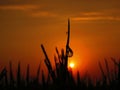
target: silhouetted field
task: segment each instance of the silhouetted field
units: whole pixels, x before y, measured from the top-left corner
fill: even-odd
[[[10,61],[9,66],[9,72],[6,71],[8,71],[5,67],[0,73],[0,90],[21,90],[25,89],[30,90],[55,90],[59,89],[70,90],[119,90],[120,88],[120,62],[118,62],[113,58],[110,59],[113,61],[115,67],[114,72],[109,72],[111,71],[108,64],[107,60],[105,58],[105,64],[107,72],[107,74],[105,74],[101,64],[100,62],[98,63],[102,77],[102,79],[100,80],[96,80],[94,83],[92,80],[89,76],[84,77],[84,79],[80,77],[80,73],[78,71],[77,75],[77,79],[75,82],[75,78],[73,76],[72,71],[68,70],[65,65],[66,65],[64,60],[66,60],[66,54],[65,56],[62,49],[61,53],[60,55],[56,47],[56,51],[58,56],[55,56],[54,60],[55,60],[56,69],[54,71],[51,65],[50,61],[42,44],[42,46],[41,46],[45,55],[46,59],[45,58],[45,63],[49,73],[47,78],[45,78],[44,71],[40,71],[40,65],[38,68],[36,77],[33,79],[32,80],[30,76],[30,72],[29,70],[30,66],[28,65],[26,69],[26,77],[24,80],[23,77],[21,75],[21,70],[20,61],[18,64],[18,69],[16,73],[16,78],[14,77],[12,69],[12,64]],[[42,83],[39,82],[39,75],[42,74],[42,78],[41,81]]]
[[[77,77],[76,82],[71,70],[68,70],[68,65],[67,65],[69,57],[72,57],[73,53],[73,52],[69,45],[70,35],[70,23],[68,19],[68,36],[66,46],[66,51],[65,51],[62,49],[60,53],[56,47],[56,50],[57,56],[54,56],[55,67],[54,71],[53,69],[49,58],[43,45],[41,45],[41,48],[44,54],[45,58],[44,62],[47,68],[48,72],[47,78],[45,78],[44,71],[41,71],[40,69],[40,65],[38,68],[36,77],[33,78],[35,79],[31,79],[30,74],[30,69],[29,63],[26,70],[26,76],[25,80],[21,75],[21,70],[20,61],[18,64],[18,69],[16,73],[16,78],[14,77],[12,69],[12,62],[9,63],[9,72],[6,71],[8,71],[5,67],[0,73],[0,90],[25,90],[23,89],[32,90],[120,90],[120,60],[118,63],[116,59],[112,58],[111,59],[113,62],[115,67],[114,72],[109,72],[111,71],[108,64],[107,60],[105,58],[105,64],[107,72],[107,74],[105,74],[105,73],[100,62],[98,62],[98,63],[100,70],[102,79],[100,80],[96,80],[95,82],[88,76],[86,76],[83,78],[82,79],[79,72],[77,72]],[[42,76],[41,82],[40,84],[39,79],[40,73]]]

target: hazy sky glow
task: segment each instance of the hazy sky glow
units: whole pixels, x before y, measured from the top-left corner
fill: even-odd
[[[23,68],[27,68],[26,67],[28,63],[32,68],[33,66],[32,71],[36,70],[36,69],[41,61],[41,59],[43,64],[44,59],[42,51],[40,47],[40,44],[44,44],[44,45],[49,56],[52,62],[54,62],[53,57],[55,53],[55,48],[56,46],[60,49],[59,50],[63,47],[65,47],[67,36],[66,37],[67,27],[67,22],[68,18],[70,18],[71,24],[71,38],[70,45],[74,52],[74,54],[73,58],[70,58],[78,65],[76,66],[81,72],[85,72],[87,70],[91,72],[98,72],[99,68],[98,65],[98,61],[99,61],[103,62],[104,58],[116,57],[117,59],[120,58],[120,0],[1,0],[0,3],[0,71],[4,66],[8,66],[8,64],[10,60],[13,62],[13,66],[16,68],[18,61],[21,61],[21,64]],[[96,67],[98,69],[93,69]]]

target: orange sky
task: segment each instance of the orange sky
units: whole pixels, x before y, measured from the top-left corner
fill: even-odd
[[[8,66],[8,62],[11,60],[13,63],[14,68],[16,68],[18,61],[22,61],[21,62],[22,67],[26,68],[28,63],[29,63],[31,67],[31,71],[35,71],[42,59],[42,63],[44,63],[43,60],[44,60],[44,56],[40,47],[41,44],[45,44],[44,45],[51,60],[53,63],[53,56],[55,53],[55,49],[56,45],[59,49],[59,50],[63,47],[65,47],[67,36],[66,34],[67,30],[67,22],[68,18],[70,18],[71,24],[71,38],[70,45],[74,52],[74,56],[71,58],[71,62],[73,59],[76,64],[76,67],[82,72],[90,71],[91,72],[99,72],[98,61],[104,62],[104,58],[116,57],[118,59],[120,55],[120,41],[119,43],[120,37],[120,1],[118,0],[98,0],[100,1],[94,0],[1,0],[0,3],[0,70],[4,66]],[[42,64],[43,66],[44,68],[44,64]]]

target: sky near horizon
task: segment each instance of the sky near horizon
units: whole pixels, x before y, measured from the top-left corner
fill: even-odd
[[[71,57],[71,61],[75,61],[77,69],[79,69],[84,72],[86,70],[95,72],[98,71],[98,61],[99,61],[103,62],[104,58],[110,59],[110,57],[120,58],[120,1],[118,0],[1,0],[0,3],[0,69],[8,65],[9,61],[12,61],[15,68],[16,68],[16,64],[20,61],[24,68],[25,68],[27,64],[29,64],[36,69],[41,61],[41,59],[44,64],[43,59],[44,61],[44,56],[40,47],[42,43],[45,47],[50,59],[54,59],[55,49],[56,45],[59,49],[59,50],[63,47],[65,47],[67,36],[66,31],[67,33],[67,22],[68,18],[70,18],[71,30],[70,45],[74,52],[74,55],[72,59]],[[50,61],[53,62],[53,60]]]

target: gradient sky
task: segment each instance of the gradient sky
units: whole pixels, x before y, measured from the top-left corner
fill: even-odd
[[[109,58],[111,57],[120,58],[120,0],[0,0],[0,69],[4,67],[4,66],[8,66],[10,59],[13,63],[13,67],[16,68],[18,61],[20,61],[24,69],[29,63],[32,68],[33,66],[32,71],[36,70],[40,62],[44,63],[43,60],[44,60],[44,56],[40,47],[41,44],[45,44],[44,45],[49,56],[52,62],[53,62],[53,56],[55,53],[55,48],[56,46],[60,49],[59,50],[63,47],[65,47],[67,36],[66,34],[67,30],[67,22],[68,18],[70,18],[71,24],[71,38],[70,45],[74,52],[74,56],[70,60],[76,63],[76,68],[80,70],[82,72],[88,71],[93,72],[98,72],[99,68],[98,65],[98,61],[104,62],[104,58],[110,59]]]

